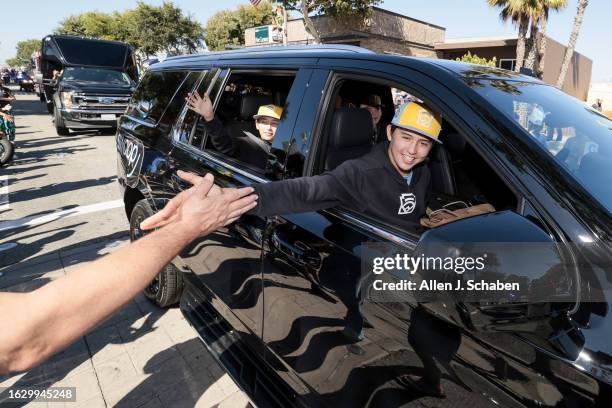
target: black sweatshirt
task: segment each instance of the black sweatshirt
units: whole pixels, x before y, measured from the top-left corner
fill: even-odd
[[[254,185],[255,191],[259,196],[257,207],[250,212],[260,216],[276,215],[314,211],[340,206],[371,216],[396,227],[413,231],[419,228],[419,220],[424,214],[431,197],[430,188],[431,176],[425,161],[414,168],[410,186],[393,166],[388,155],[389,142],[383,142],[374,146],[371,152],[361,157],[344,162],[334,170],[315,176],[298,178]]]

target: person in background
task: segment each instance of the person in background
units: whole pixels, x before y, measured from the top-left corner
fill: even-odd
[[[363,98],[361,102],[359,107],[367,110],[371,114],[374,131],[373,144],[379,143],[384,140],[385,136],[385,132],[386,126],[381,122],[382,114],[382,109],[383,107],[380,96],[375,94],[370,94]]]
[[[225,154],[264,169],[284,108],[272,104],[259,106],[257,113],[253,117],[259,135],[257,136],[243,129],[242,135],[233,135],[230,131],[215,115],[211,99],[207,93],[201,96],[196,92],[187,96],[188,108],[202,116],[207,133],[216,149]]]

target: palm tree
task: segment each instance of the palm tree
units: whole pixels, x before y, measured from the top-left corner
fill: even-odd
[[[559,76],[556,84],[558,88],[562,88],[563,86],[570,62],[572,58],[574,50],[578,36],[582,23],[585,10],[588,4],[588,0],[579,0],[578,3],[577,10],[572,30]]]
[[[547,45],[547,36],[546,38],[547,25],[549,14],[549,10],[559,11],[563,9],[567,6],[567,0],[545,0],[546,6],[543,11],[542,15],[540,31],[541,33],[541,41],[538,48],[538,58],[539,64],[538,71],[538,75],[541,79],[544,71],[545,61],[544,56],[546,51]]]
[[[546,50],[547,44],[546,32],[548,19],[550,10],[559,11],[567,6],[567,0],[535,0],[530,10],[531,18],[531,24],[529,48],[529,52],[525,66],[533,70],[536,75],[541,78],[544,70],[544,54]]]
[[[503,22],[510,20],[518,26],[518,36],[516,52],[516,56],[515,71],[518,72],[523,65],[525,55],[527,39],[527,33],[530,22],[530,5],[533,0],[487,0],[488,4],[493,7],[499,7],[502,9],[499,16]]]

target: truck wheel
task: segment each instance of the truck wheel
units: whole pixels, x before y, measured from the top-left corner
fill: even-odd
[[[58,135],[63,136],[68,136],[69,134],[69,130],[65,125],[64,121],[58,109],[56,107],[54,110],[54,118],[56,131]]]
[[[12,158],[14,153],[14,147],[12,143],[8,140],[6,139],[0,139],[0,166],[3,166],[11,161]]]
[[[181,295],[183,284],[180,271],[171,263],[164,267],[150,284],[145,288],[143,292],[146,298],[147,298],[160,307],[167,307],[178,302]],[[136,204],[130,216],[130,237],[132,242],[146,235],[148,232],[141,230],[139,226],[142,221],[155,213],[147,201],[143,199]]]

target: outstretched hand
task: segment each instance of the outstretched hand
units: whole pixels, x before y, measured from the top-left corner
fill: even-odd
[[[214,113],[212,103],[208,94],[206,92],[201,98],[197,91],[193,92],[195,93],[190,93],[186,98],[188,108],[201,115],[208,122],[212,121],[214,117]]]
[[[177,174],[183,179],[194,185],[190,188],[180,193],[171,200],[167,204],[162,210],[141,222],[140,228],[146,230],[158,228],[173,222],[181,222],[188,228],[193,228],[196,235],[204,235],[235,221],[243,214],[257,205],[257,196],[253,194],[253,187],[248,187],[237,189],[222,189],[214,185],[214,178],[210,173],[203,177],[179,170]]]

